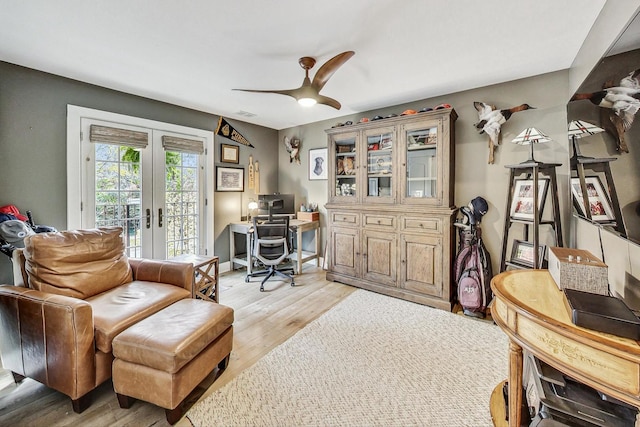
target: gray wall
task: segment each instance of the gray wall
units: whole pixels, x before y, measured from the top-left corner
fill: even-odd
[[[0,61],[0,164],[2,168],[2,185],[0,193],[0,205],[14,204],[23,212],[32,210],[36,223],[53,226],[61,230],[66,227],[66,116],[67,104],[102,110],[186,126],[214,131],[218,121],[217,116],[100,87],[6,63]],[[263,182],[269,182],[265,189],[273,192],[277,187],[278,158],[273,148],[277,143],[277,132],[271,129],[236,121],[228,121],[257,148],[240,147],[240,165],[247,165],[249,153],[259,158],[263,172]],[[224,261],[229,259],[227,223],[240,220],[241,212],[241,193],[215,193],[215,253]],[[0,258],[0,283],[12,283],[10,261],[3,254]],[[228,139],[216,135],[214,151],[217,166],[220,152],[220,142],[236,144]]]

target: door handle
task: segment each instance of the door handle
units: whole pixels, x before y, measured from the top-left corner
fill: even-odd
[[[151,226],[151,211],[150,209],[146,209],[146,227],[148,230]]]
[[[162,208],[159,208],[158,226],[161,228],[163,225],[163,213]]]

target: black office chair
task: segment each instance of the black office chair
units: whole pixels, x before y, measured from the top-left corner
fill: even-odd
[[[262,217],[253,217],[253,256],[256,262],[264,266],[264,269],[253,273],[244,277],[247,283],[251,277],[265,276],[261,281],[260,291],[264,293],[264,284],[270,278],[277,275],[290,280],[291,286],[295,286],[294,276],[295,272],[294,267],[289,258],[291,253],[291,234],[289,226],[289,217],[268,218]]]

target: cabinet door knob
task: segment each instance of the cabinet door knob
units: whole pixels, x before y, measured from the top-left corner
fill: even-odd
[[[380,224],[381,222],[382,221],[378,220],[377,223]]]

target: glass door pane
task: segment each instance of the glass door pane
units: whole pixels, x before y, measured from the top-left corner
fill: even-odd
[[[166,151],[165,156],[165,215],[166,223],[165,227],[166,257],[170,258],[184,254],[199,254],[199,220],[200,216],[199,189],[199,154]]]
[[[140,162],[140,151],[124,146],[95,143],[95,182],[94,199],[95,227],[114,226],[122,226],[127,255],[131,257],[140,257],[142,250],[141,228],[142,220],[141,200],[142,194],[142,170]]]
[[[377,132],[372,134],[367,134],[367,197],[388,197],[392,196],[393,154],[393,133],[389,132],[381,133]]]
[[[334,187],[336,196],[355,198],[357,190],[356,185],[356,167],[357,163],[356,140],[356,136],[335,141],[335,176]]]
[[[407,149],[407,181],[405,197],[418,199],[423,198],[433,198],[438,197],[437,192],[437,151],[438,127],[433,127],[407,131],[406,137]]]

